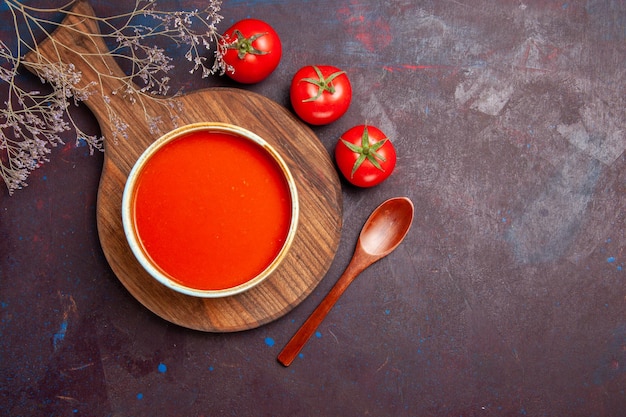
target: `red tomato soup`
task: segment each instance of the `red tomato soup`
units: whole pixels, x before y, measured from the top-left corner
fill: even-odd
[[[247,139],[232,134],[213,131],[195,131],[187,134],[166,144],[147,161],[139,173],[134,200],[135,223],[137,234],[146,254],[163,273],[184,286],[200,290],[216,290],[229,288],[245,283],[268,267],[280,251],[288,235],[291,219],[291,198],[288,184],[279,165],[261,146]]]

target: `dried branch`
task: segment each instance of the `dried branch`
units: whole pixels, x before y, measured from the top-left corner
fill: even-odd
[[[72,2],[63,7],[50,9],[29,6],[17,0],[3,0],[11,16],[15,29],[16,51],[0,40],[0,83],[7,99],[0,111],[0,174],[10,194],[27,185],[27,178],[32,171],[48,160],[51,148],[63,142],[62,132],[74,131],[77,143],[84,142],[91,151],[102,150],[103,138],[85,133],[70,115],[70,104],[77,105],[93,94],[101,94],[106,102],[109,95],[117,95],[140,105],[151,128],[157,130],[160,120],[156,117],[148,115],[143,104],[145,100],[160,100],[169,105],[163,98],[169,93],[169,73],[174,67],[173,60],[159,44],[165,41],[184,48],[186,60],[190,63],[190,73],[200,72],[203,78],[218,73],[223,74],[226,68],[222,58],[224,52],[220,46],[217,25],[223,17],[219,14],[222,0],[209,0],[207,7],[200,11],[158,11],[156,0],[135,0],[134,8],[130,12],[110,17],[88,17],[96,20],[102,30],[101,36],[110,49],[107,53],[128,70],[125,76],[119,79],[121,87],[115,91],[105,92],[94,83],[80,87],[81,73],[71,64],[45,62],[27,63],[31,68],[35,67],[42,81],[51,86],[51,92],[44,93],[23,88],[19,72],[25,55],[36,50],[42,34],[44,39],[50,39],[53,31],[64,24],[51,18],[60,13],[82,17],[70,9]],[[112,109],[108,116],[113,127],[123,138],[126,126]],[[209,67],[206,56],[212,45],[216,46],[213,63]],[[175,118],[176,112],[170,110],[170,116]],[[103,78],[111,74],[98,74]],[[62,45],[71,49],[73,45]]]

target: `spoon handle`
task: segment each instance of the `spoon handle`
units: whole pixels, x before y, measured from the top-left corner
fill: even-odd
[[[278,355],[278,361],[286,367],[290,365],[334,305],[353,280],[364,270],[367,265],[363,262],[357,260],[355,255],[344,272],[326,296]]]

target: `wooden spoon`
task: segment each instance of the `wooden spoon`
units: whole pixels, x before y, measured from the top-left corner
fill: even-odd
[[[285,366],[289,366],[313,333],[352,281],[364,270],[369,266],[392,252],[403,240],[410,228],[414,214],[414,208],[411,200],[405,197],[388,199],[375,209],[366,222],[360,234],[353,257],[346,269],[328,294],[278,355],[278,361]]]

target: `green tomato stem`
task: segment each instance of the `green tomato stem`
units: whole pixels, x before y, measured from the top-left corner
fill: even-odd
[[[228,49],[235,49],[239,52],[237,54],[239,59],[245,59],[246,54],[263,55],[267,54],[269,52],[258,50],[251,44],[259,38],[268,34],[268,32],[259,33],[255,34],[249,38],[247,38],[236,28],[233,33],[235,34],[237,39],[228,45]]]
[[[335,88],[332,82],[337,77],[345,73],[345,71],[338,71],[331,74],[325,78],[322,73],[320,69],[316,66],[312,66],[318,78],[317,79],[311,78],[303,78],[301,81],[307,82],[317,86],[318,90],[315,96],[310,97],[307,99],[302,100],[302,102],[309,102],[317,100],[323,93],[325,91],[331,94],[335,94]]]
[[[372,145],[369,139],[368,129],[365,125],[361,140],[361,146],[356,145],[341,138],[341,142],[353,152],[359,155],[352,168],[351,179],[365,160],[368,160],[373,166],[382,171],[384,171],[379,161],[385,162],[386,158],[377,152],[386,142],[389,138],[384,138],[383,140],[379,141]]]

